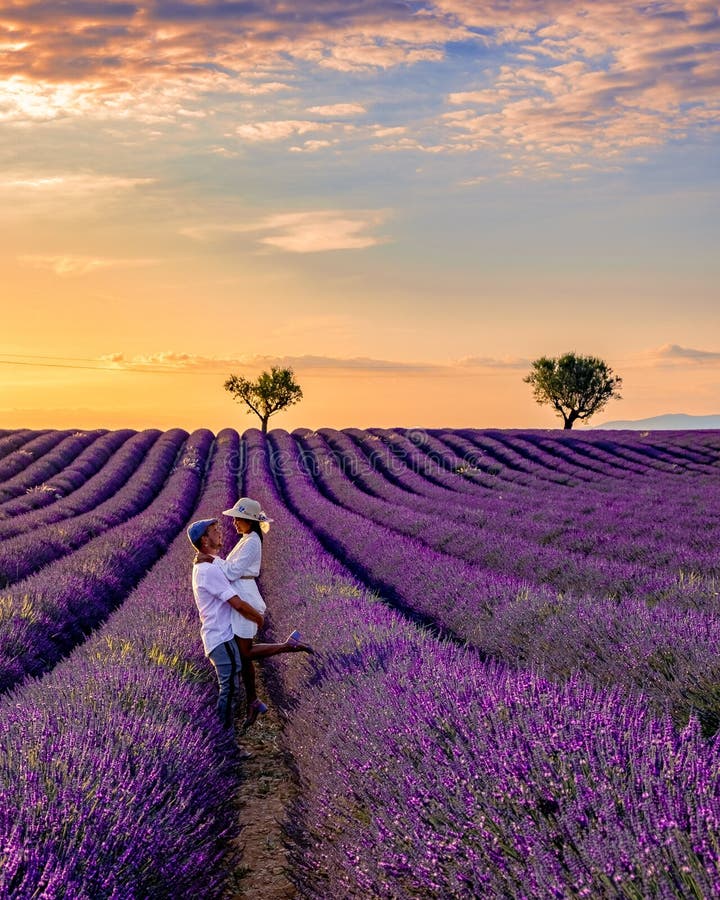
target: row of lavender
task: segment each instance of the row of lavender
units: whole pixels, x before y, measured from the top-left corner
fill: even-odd
[[[498,469],[498,463],[522,472],[541,474],[548,478],[572,474],[585,478],[592,472],[612,474],[617,478],[628,472],[644,472],[648,467],[668,472],[680,469],[691,472],[703,471],[717,463],[717,454],[720,444],[716,434],[709,432],[694,434],[689,441],[686,432],[663,432],[661,436],[623,432],[607,433],[583,432],[572,436],[555,432],[549,434],[536,431],[482,431],[468,429],[464,430],[436,430],[419,434],[420,441],[432,444],[438,439],[452,448],[473,446],[481,451],[480,461],[490,459]],[[370,431],[388,436],[392,432]],[[435,444],[441,454],[440,445]]]
[[[542,507],[543,520],[554,526],[559,522],[567,522],[568,516],[578,516],[577,492],[568,488],[580,487],[583,501],[590,501],[596,504],[607,500],[607,495],[618,489],[618,482],[627,482],[640,500],[632,514],[641,513],[671,484],[689,494],[716,484],[720,458],[720,447],[716,447],[705,465],[696,470],[680,467],[666,471],[647,465],[633,472],[623,471],[613,456],[601,472],[588,469],[584,464],[572,478],[569,472],[563,473],[557,457],[548,454],[541,464],[531,466],[528,461],[521,481],[516,478],[508,485],[505,480],[507,472],[502,469],[492,481],[481,479],[482,485],[506,500],[516,498],[524,504],[519,509],[516,502],[515,510],[527,515],[527,491],[532,498],[539,491],[549,491],[551,501]],[[351,429],[346,432],[355,438],[365,455],[369,456],[388,472],[391,480],[407,478],[408,474],[420,474],[431,484],[444,486],[454,492],[476,494],[473,463],[484,444],[499,441],[482,432],[473,433],[473,441],[461,438],[458,432],[444,432],[442,441],[429,435],[422,435],[419,444],[399,434],[386,432],[379,436]],[[653,517],[665,513],[665,521],[671,521],[675,510],[666,503],[655,502],[655,508],[650,511]],[[378,452],[378,443],[386,452],[385,460]],[[511,438],[503,437],[504,447],[513,443]],[[333,436],[339,434],[323,428],[322,433]],[[587,439],[584,435],[574,441],[578,445]],[[389,455],[395,466],[389,468],[386,460]],[[562,438],[554,438],[557,445],[562,446]],[[667,474],[683,476],[668,480]],[[718,517],[712,506],[708,505],[718,522]],[[642,528],[638,527],[635,536],[642,533]],[[629,524],[632,520],[629,516],[623,524]],[[414,490],[417,481],[408,488]],[[463,477],[457,477],[459,469]]]
[[[196,613],[188,586],[191,552],[182,530],[159,562],[99,631],[42,679],[31,679],[0,700],[0,896],[25,900],[42,896],[46,900],[195,896],[222,897],[237,827],[227,808],[238,776],[234,743],[221,733],[215,718],[212,673],[203,656]],[[140,522],[142,535],[134,549],[156,555],[155,532],[169,516],[174,525],[164,536],[169,540],[188,519],[212,514],[228,505],[236,494],[239,439],[234,431],[221,432],[215,440],[205,431],[193,434],[176,474],[171,476],[173,500]],[[209,456],[213,458],[199,502],[198,497]],[[116,533],[117,544],[132,536]]]
[[[72,432],[51,430],[50,431],[30,432],[21,431],[18,435],[9,435],[2,439],[5,450],[10,451],[0,455],[0,484],[18,475],[62,441],[70,436]]]
[[[27,490],[25,494],[0,504],[0,537],[9,538],[37,527],[77,515],[91,509],[111,496],[113,485],[122,484],[135,470],[148,450],[161,434],[158,430],[148,430],[139,434],[126,429],[109,433],[95,442],[83,453],[49,480]]]
[[[77,432],[62,439],[47,452],[42,454],[33,462],[29,462],[20,472],[0,483],[0,513],[7,515],[7,505],[9,501],[24,494],[38,494],[47,493],[48,486],[47,481],[69,466],[72,462],[86,451],[91,450],[94,443],[108,433],[101,430],[86,432]],[[27,451],[17,451],[18,455],[27,455]],[[56,432],[55,437],[63,433]]]
[[[352,569],[364,582],[404,609],[439,627],[442,632],[468,642],[486,655],[520,669],[531,665],[553,678],[566,679],[579,671],[599,685],[616,685],[648,695],[658,710],[669,709],[678,723],[686,722],[692,713],[699,717],[706,733],[713,733],[720,723],[720,695],[717,688],[720,662],[712,648],[720,647],[720,618],[715,597],[693,596],[695,605],[671,600],[648,604],[642,593],[617,599],[589,593],[562,593],[539,582],[531,582],[472,563],[427,545],[434,533],[448,536],[441,522],[444,512],[433,517],[386,504],[384,522],[379,514],[361,515],[324,496],[311,474],[303,469],[301,446],[285,432],[275,431],[268,436],[273,468],[281,486],[284,500],[334,554]],[[465,533],[456,521],[451,532],[462,543]],[[414,538],[400,532],[404,523],[412,534]],[[366,510],[377,501],[368,496]]]
[[[195,499],[187,484],[203,473],[213,434],[203,429],[189,436],[179,429],[162,434],[125,484],[114,482],[114,495],[90,512],[4,542],[2,556],[19,571],[40,570],[18,581],[0,597],[0,693],[27,677],[47,671],[98,624],[141,578],[186,521]]]
[[[0,460],[2,460],[32,438],[37,436],[41,433],[27,429],[15,429],[13,430],[6,430],[0,433]]]
[[[566,459],[569,440],[560,436],[549,437],[530,432],[443,431],[436,434],[413,430],[408,431],[371,429],[366,431],[347,429],[343,432],[363,446],[364,452],[372,458],[371,468],[376,465],[385,468],[391,480],[401,476],[407,468],[422,475],[433,484],[449,487],[453,491],[473,493],[476,486],[496,491],[529,487],[532,492],[544,486],[586,484],[590,490],[598,480],[626,478],[630,473],[646,476],[654,471],[681,472],[686,475],[705,474],[717,467],[718,447],[712,447],[713,440],[697,441],[706,447],[701,454],[702,464],[683,456],[684,446],[671,464],[657,466],[657,453],[649,455],[637,454],[638,459],[631,461],[609,450],[628,452],[628,440],[589,440],[585,434],[572,439],[572,446],[585,450],[574,454],[572,464]]]
[[[269,445],[259,432],[245,432],[248,460],[244,492],[259,498],[275,522],[267,540],[262,585],[277,633],[298,622],[320,652],[301,667],[279,664],[273,667],[290,711],[285,734],[304,788],[290,817],[300,895],[311,900],[333,896],[354,898],[577,897],[703,897],[720,892],[717,846],[720,829],[720,774],[716,744],[703,742],[695,722],[678,735],[667,718],[653,716],[644,699],[592,685],[576,674],[561,686],[532,673],[482,661],[474,650],[432,638],[383,604],[334,558],[287,507],[287,485],[281,495],[274,481],[277,437]],[[335,525],[330,505],[317,505],[317,492],[294,493],[290,505],[318,522]],[[381,552],[381,540],[364,548],[366,555]],[[397,565],[410,567],[413,555],[407,552]],[[435,581],[444,579],[443,567],[435,568]],[[374,531],[357,520],[358,533]]]
[[[586,487],[541,486],[531,490],[473,493],[453,491],[451,484],[439,486],[409,467],[394,467],[393,478],[403,486],[389,481],[377,455],[362,445],[355,446],[345,434],[324,430],[319,434],[296,432],[303,469],[313,475],[320,490],[331,499],[380,524],[390,523],[394,529],[419,538],[430,546],[476,564],[559,589],[618,595],[630,594],[655,600],[676,591],[679,571],[715,576],[719,564],[720,518],[714,498],[720,503],[720,492],[715,475],[687,484],[685,479],[647,476],[641,484],[613,481],[598,498]],[[287,475],[298,469],[297,460],[283,450],[278,453],[277,464]],[[700,600],[706,597],[696,579],[695,584]],[[561,546],[564,542],[582,544],[584,548]],[[373,460],[378,471],[367,468]],[[690,514],[678,515],[683,508]]]
[[[376,468],[392,483],[413,493],[432,487],[443,487],[452,492],[449,496],[457,500],[464,494],[477,498],[478,489],[485,489],[484,504],[485,524],[492,523],[495,514],[521,515],[514,525],[520,528],[537,517],[551,529],[560,524],[568,524],[580,514],[587,517],[599,505],[607,503],[607,495],[618,489],[618,467],[610,466],[604,477],[586,472],[582,483],[559,474],[552,468],[544,467],[525,472],[522,481],[508,478],[504,469],[493,479],[478,475],[472,464],[478,449],[452,432],[443,434],[443,441],[457,446],[457,452],[444,448],[444,455],[436,450],[439,440],[423,434],[421,448],[414,444],[406,437],[391,435],[384,440],[377,436],[351,429],[342,434],[323,428],[320,433],[331,442],[352,438],[360,449],[364,462],[350,468],[350,474],[373,475]],[[667,486],[667,475],[646,466],[631,485],[641,499],[635,511],[642,513],[649,502],[654,503],[653,516],[664,514],[668,521],[668,505],[658,501],[658,496]],[[682,485],[687,495],[697,491],[700,485],[711,486],[715,483],[720,453],[719,449],[715,454],[714,463],[696,474],[682,468],[682,479],[674,479],[675,486]],[[531,499],[543,492],[548,492],[552,502],[544,503],[541,509],[528,509],[528,492]],[[568,488],[582,487],[582,506],[578,505],[576,492]],[[483,434],[475,439],[476,443],[487,440]],[[622,473],[622,482],[628,481],[628,473]],[[633,521],[626,517],[624,526]],[[549,529],[548,537],[555,537]]]
[[[84,490],[78,491],[42,510],[36,510],[18,518],[35,520],[31,527],[5,540],[0,551],[0,578],[5,587],[16,583],[42,567],[68,554],[108,528],[137,514],[148,505],[165,482],[187,438],[187,433],[178,428],[161,434],[143,433],[137,442],[130,443],[113,457],[113,463],[103,468],[99,477],[86,484]]]
[[[576,535],[578,511],[584,518],[584,524],[601,526],[594,529],[596,534],[612,532],[613,541],[622,535],[617,527],[608,529],[606,525],[618,522],[628,537],[627,548],[633,553],[633,546],[645,533],[662,530],[664,539],[681,537],[692,542],[699,509],[704,512],[703,526],[713,524],[717,532],[720,517],[713,502],[708,502],[707,490],[713,491],[717,497],[717,473],[720,466],[720,441],[716,438],[704,438],[708,448],[702,466],[672,464],[671,468],[660,469],[650,464],[641,466],[632,473],[621,470],[613,456],[603,471],[594,470],[578,492],[571,490],[550,490],[549,502],[536,512],[554,528],[559,524],[575,524]],[[455,433],[445,433],[442,437],[446,444],[458,444],[463,451],[468,445]],[[613,505],[613,523],[608,522],[607,516],[587,516],[601,510],[601,505]],[[574,440],[575,446],[594,445],[584,435]],[[589,499],[593,505],[590,510],[578,509],[578,498],[585,504]],[[544,460],[549,467],[558,467],[556,458],[549,456]],[[669,534],[666,529],[686,527],[684,534]],[[553,542],[557,539],[556,531],[550,530],[544,536]],[[588,542],[578,546],[588,553],[593,549]],[[557,437],[553,443],[561,448],[564,441]],[[698,446],[703,444],[702,434],[697,437]],[[668,488],[672,493],[672,503],[668,503]],[[529,440],[530,431],[519,439]],[[610,439],[605,437],[602,444],[611,444]],[[684,515],[685,509],[693,513],[688,517]],[[543,444],[550,445],[550,439],[545,438]],[[475,434],[475,444],[482,439]],[[532,493],[537,485],[531,484]],[[614,496],[620,487],[619,497]]]
[[[107,432],[82,433],[71,437],[54,448],[53,452],[43,456],[37,463],[0,485],[0,519],[6,521],[11,517],[17,519],[27,512],[51,504],[79,488],[102,468],[119,448],[134,432],[129,429]]]
[[[397,505],[435,512],[438,529],[449,519],[474,527],[472,538],[480,542],[475,550],[466,546],[461,555],[471,561],[482,561],[483,553],[493,553],[485,536],[499,541],[511,534],[513,541],[528,542],[531,549],[550,547],[558,552],[544,567],[552,574],[559,567],[565,570],[584,563],[591,556],[611,561],[641,560],[648,570],[672,571],[672,567],[712,574],[718,563],[716,546],[720,537],[720,515],[715,499],[720,500],[716,474],[719,453],[714,468],[702,477],[673,476],[648,470],[635,481],[596,478],[592,483],[574,487],[534,483],[531,488],[505,488],[482,493],[463,491],[463,480],[446,472],[442,487],[408,465],[396,466],[390,471],[378,452],[361,443],[354,450],[347,435],[324,429],[320,435],[298,436],[301,441],[313,440],[313,446],[304,448],[309,470],[322,479],[335,466],[335,476],[347,474],[364,491]],[[495,551],[495,561],[516,567],[525,554],[505,554]],[[388,508],[376,503],[376,511],[387,520]],[[447,532],[443,540],[452,553],[453,540]],[[559,546],[565,537],[576,548]],[[333,486],[343,487],[343,479],[335,477]],[[329,450],[339,459],[337,467],[329,456]],[[636,567],[630,574],[636,579],[641,572]],[[355,485],[345,483],[346,492]],[[437,515],[441,503],[442,515]]]
[[[548,891],[570,896],[572,883],[591,896],[618,882],[644,896],[684,896],[693,890],[697,896],[715,888],[718,875],[697,856],[710,850],[717,833],[717,815],[712,804],[718,775],[694,754],[698,738],[689,732],[679,740],[625,700],[603,706],[605,696],[582,685],[571,697],[538,679],[525,680],[500,668],[481,666],[473,655],[441,646],[439,668],[434,654],[438,646],[377,604],[364,605],[358,583],[347,576],[270,496],[268,506],[280,514],[270,539],[293,537],[287,556],[277,558],[286,571],[273,573],[272,591],[278,591],[276,609],[296,619],[287,578],[310,578],[306,585],[318,603],[304,607],[306,624],[313,634],[327,635],[327,655],[309,679],[292,679],[297,670],[284,668],[287,693],[298,706],[292,719],[298,761],[309,780],[305,823],[310,837],[298,860],[309,896],[323,896],[328,884],[348,896],[407,896],[471,896],[482,892],[543,895]],[[126,779],[119,810],[98,823],[113,839],[99,848],[83,828],[80,835],[90,854],[77,853],[75,860],[52,855],[62,816],[77,821],[77,807],[51,806],[54,826],[43,820],[43,834],[56,834],[32,860],[18,848],[42,841],[10,842],[12,885],[34,890],[39,879],[48,886],[46,896],[91,896],[142,896],[200,883],[196,874],[210,858],[188,852],[190,837],[179,828],[159,784],[147,775],[163,753],[172,756],[171,744],[141,740],[137,732],[122,736],[124,759],[98,757],[74,745],[85,768],[81,787],[69,781],[72,802],[87,801],[88,768],[105,764],[110,774],[98,793],[113,800]],[[679,755],[707,781],[710,799],[700,797],[715,818],[697,828],[693,824],[698,815],[689,799],[691,779],[670,798],[651,788],[658,778],[654,760],[638,760],[634,751],[648,740],[663,748],[670,763]],[[107,648],[90,643],[73,664],[89,651],[100,659],[137,665],[136,643],[160,593],[175,590],[177,602],[187,602],[185,564],[179,580],[148,584],[144,607],[137,608],[138,634],[133,641],[111,627]],[[204,670],[187,665],[189,648],[196,646],[194,609],[186,617],[185,647],[170,634],[169,607],[162,606],[160,646],[143,647],[154,664],[182,671],[191,680]],[[577,790],[566,768],[560,767],[555,781],[547,776],[563,751],[573,757],[568,771],[596,778],[609,808],[584,810],[586,823],[574,821],[578,808],[562,792]],[[617,735],[592,748],[594,768],[582,756],[598,735],[584,723],[594,721],[600,730],[615,721],[619,707],[634,723],[626,744],[616,747]],[[12,801],[36,810],[53,790],[54,771],[46,753],[43,779],[31,779],[31,794]],[[90,697],[118,696],[127,704],[127,672],[120,679],[91,685]],[[478,747],[445,713],[456,710],[461,724],[479,718],[493,733],[479,733],[484,743]],[[225,462],[221,494],[199,514],[215,512],[234,495],[233,471]],[[216,817],[222,794],[207,762],[213,755],[201,753],[200,781],[209,775]],[[145,712],[149,701],[157,701],[152,685],[143,683],[141,692],[132,695],[133,712]],[[471,779],[452,780],[445,769],[455,761],[479,767]],[[637,785],[627,786],[625,771],[631,762],[652,799],[643,798]],[[126,749],[133,740],[152,759],[148,771]],[[576,722],[558,724],[556,703],[575,710]],[[437,848],[451,859],[449,867],[432,856],[437,831],[447,840]],[[247,481],[247,493],[272,490],[266,471],[264,481]],[[135,814],[141,824],[134,845],[123,832]],[[617,843],[626,808],[633,812],[624,844]],[[205,817],[198,835],[218,836],[218,825]],[[334,636],[347,635],[352,630],[348,653],[332,645]],[[411,719],[419,711],[423,712],[408,733],[398,731],[397,722]],[[517,846],[537,857],[533,863],[519,865]],[[342,604],[333,611],[327,593],[334,584]],[[607,836],[610,801],[621,810]],[[178,835],[150,835],[156,826],[176,828]],[[395,767],[380,759],[381,748],[392,749]],[[366,675],[373,681],[369,696],[357,691]],[[81,727],[95,737],[102,732],[80,716]],[[536,764],[545,772],[535,783],[526,779]],[[265,460],[259,435],[249,436],[259,444],[252,459]],[[647,869],[638,866],[638,845],[646,849]],[[393,715],[378,723],[375,712],[386,706]],[[191,799],[205,814],[209,805],[197,793]],[[670,850],[658,847],[657,832],[673,844]],[[170,780],[193,777],[172,767]],[[329,784],[317,775],[334,771],[338,779]],[[207,897],[220,887],[211,881],[203,885]],[[405,679],[399,691],[391,691],[399,672]],[[179,865],[178,841],[190,863]],[[677,820],[669,832],[661,811]],[[184,539],[179,539],[178,556],[188,557]],[[605,772],[608,757],[621,769]],[[197,699],[184,698],[183,715]],[[468,703],[479,696],[487,697],[487,705]],[[505,726],[510,715],[518,724],[514,731]],[[498,757],[499,734],[508,741]],[[443,688],[436,697],[427,693],[429,686]],[[377,827],[364,835],[369,816]],[[329,740],[317,743],[318,726]],[[430,665],[418,666],[420,656],[430,657]],[[694,837],[694,853],[689,851],[688,832]],[[91,832],[97,805],[91,802]],[[475,832],[467,830],[467,817],[475,824]],[[368,771],[367,758],[380,760]],[[51,690],[62,666],[51,675]],[[356,871],[351,859],[363,855]],[[427,754],[438,743],[438,757]],[[417,767],[425,753],[427,767]],[[146,735],[146,719],[138,729]],[[344,730],[349,721],[356,732]]]

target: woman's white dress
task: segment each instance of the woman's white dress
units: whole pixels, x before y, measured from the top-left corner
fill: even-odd
[[[261,614],[265,614],[266,606],[260,593],[255,579],[259,576],[262,558],[262,543],[259,536],[254,532],[249,532],[240,539],[221,564],[226,577],[240,598],[248,603]],[[244,638],[254,638],[257,632],[257,624],[244,617],[239,611],[233,609],[231,615],[233,631],[235,635]]]

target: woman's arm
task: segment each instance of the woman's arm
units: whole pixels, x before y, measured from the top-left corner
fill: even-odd
[[[251,534],[249,538],[236,545],[222,564],[223,569],[228,579],[233,580],[243,576],[257,577],[260,573],[262,554],[262,545],[259,537],[255,534]]]

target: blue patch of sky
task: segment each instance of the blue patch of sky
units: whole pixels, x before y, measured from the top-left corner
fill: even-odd
[[[500,56],[484,53],[471,55],[461,54],[447,58],[440,62],[425,61],[409,66],[400,66],[389,72],[368,72],[354,73],[328,72],[326,76],[318,76],[317,69],[309,64],[297,66],[293,74],[293,85],[298,104],[304,107],[342,102],[369,103],[369,114],[386,124],[402,124],[410,119],[419,120],[446,110],[448,93],[489,86]]]
[[[397,226],[413,246],[432,243],[446,262],[481,259],[492,268],[515,256],[518,265],[570,269],[622,266],[627,269],[664,271],[701,269],[706,273],[719,270],[716,255],[718,220],[714,201],[699,202],[693,193],[658,184],[651,193],[638,187],[627,173],[611,176],[596,175],[583,184],[564,182],[532,183],[486,182],[473,191],[446,195],[435,205],[426,202],[416,205],[409,217]]]

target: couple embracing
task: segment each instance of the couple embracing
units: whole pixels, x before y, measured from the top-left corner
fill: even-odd
[[[240,673],[246,693],[247,709],[244,728],[250,727],[267,707],[256,695],[254,660],[288,652],[314,652],[310,646],[301,642],[299,632],[293,631],[284,643],[253,643],[258,630],[263,625],[266,606],[255,582],[260,573],[263,536],[269,529],[270,522],[257,501],[250,498],[242,498],[222,514],[231,517],[240,538],[225,560],[219,555],[222,547],[222,530],[219,519],[203,519],[192,523],[186,530],[190,541],[197,552],[193,563],[192,587],[201,622],[201,633],[204,649],[216,672],[219,688],[217,712],[225,728],[232,728],[236,674]]]

